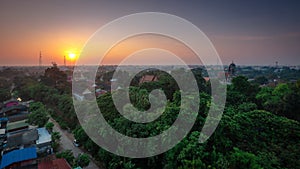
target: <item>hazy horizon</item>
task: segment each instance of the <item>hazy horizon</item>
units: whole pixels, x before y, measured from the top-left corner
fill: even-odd
[[[47,64],[40,66],[37,64],[26,64],[2,65],[0,63],[0,67],[50,67],[54,65],[52,64]],[[235,61],[234,63],[238,66],[259,66],[263,67],[266,66],[275,67],[276,65],[275,63],[273,64],[268,64],[270,65],[264,64],[237,64]],[[77,65],[80,66],[119,66],[116,64],[105,64],[101,65],[91,64],[86,64],[82,65]],[[295,65],[289,64],[278,64],[277,66],[288,66],[292,67],[296,66],[300,66],[300,64],[293,64]],[[166,65],[168,64],[165,64],[161,65],[152,65],[155,66],[177,66],[176,64],[172,64]],[[130,65],[121,65],[124,66],[143,66],[145,65],[135,64],[137,65],[132,64]],[[197,64],[196,64],[187,64],[190,66],[206,66],[202,64],[201,65]],[[223,64],[223,66],[228,66],[233,62],[228,62],[230,63]],[[57,64],[58,67],[64,67],[65,65],[61,64]],[[68,67],[74,67],[74,65],[66,65],[67,68]],[[217,66],[217,64],[213,64],[211,65],[205,65],[208,66]],[[150,63],[149,65],[151,65]],[[177,65],[179,66],[181,65]]]
[[[42,59],[43,65],[50,65],[53,61],[62,66],[64,62],[63,57],[72,54],[78,55],[89,37],[99,28],[109,22],[120,17],[131,14],[141,12],[160,12],[172,14],[183,18],[194,24],[206,34],[213,44],[218,52],[223,64],[229,64],[233,61],[238,65],[275,65],[275,61],[280,65],[300,65],[300,50],[299,46],[300,42],[300,1],[253,1],[249,2],[233,1],[226,3],[222,1],[215,1],[211,2],[205,1],[180,2],[168,1],[133,1],[98,1],[94,0],[90,1],[48,1],[44,2],[35,0],[23,1],[13,1],[2,1],[0,8],[0,20],[1,26],[0,37],[0,65],[39,65],[39,53],[42,52]],[[136,44],[128,44],[124,50],[118,50],[117,55],[111,55],[107,60],[108,63],[115,64],[115,58],[119,55],[126,53],[126,49],[131,47]],[[66,64],[72,64],[69,58]],[[182,57],[187,57],[185,52]],[[170,47],[175,44],[169,44]]]

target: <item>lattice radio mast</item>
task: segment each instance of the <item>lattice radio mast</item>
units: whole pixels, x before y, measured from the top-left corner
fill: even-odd
[[[43,66],[42,65],[42,54],[40,50],[39,59],[39,67]]]

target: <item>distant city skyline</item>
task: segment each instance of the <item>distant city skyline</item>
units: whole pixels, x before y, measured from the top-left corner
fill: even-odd
[[[0,11],[0,21],[1,25],[0,32],[0,66],[21,65],[39,65],[40,50],[42,53],[42,65],[49,65],[54,61],[60,65],[64,65],[64,56],[69,57],[74,57],[74,54],[79,55],[81,49],[90,36],[98,29],[105,24],[113,20],[123,16],[139,12],[163,12],[179,16],[191,22],[201,29],[208,37],[212,42],[220,56],[223,63],[227,65],[233,61],[239,65],[275,65],[277,61],[279,65],[300,65],[300,1],[269,1],[265,0],[259,1],[229,1],[225,3],[222,1],[197,1],[181,2],[166,0],[168,1],[98,1],[94,0],[88,1],[73,0],[59,1],[58,0],[48,1],[29,0],[27,1],[6,0],[1,2]],[[131,48],[129,44],[124,50],[116,50],[119,52],[110,55],[106,62],[113,65],[117,56],[126,54],[127,48]],[[182,56],[189,60],[189,53],[182,53]],[[73,63],[70,59],[66,61],[68,65]],[[192,60],[187,64],[193,64]]]

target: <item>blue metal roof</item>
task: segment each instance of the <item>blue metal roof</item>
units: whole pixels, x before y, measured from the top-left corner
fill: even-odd
[[[4,117],[2,118],[0,118],[0,122],[4,121],[8,121],[8,118]]]
[[[30,147],[32,148],[26,148],[18,150],[15,150],[3,155],[1,162],[1,169],[10,165],[14,163],[28,160],[37,158],[36,148],[34,147]]]

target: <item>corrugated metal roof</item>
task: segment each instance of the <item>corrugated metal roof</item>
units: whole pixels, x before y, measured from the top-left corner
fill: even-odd
[[[8,118],[6,117],[2,117],[1,119],[0,117],[0,122],[4,121],[4,122],[8,121]]]
[[[1,162],[1,169],[10,165],[14,163],[28,160],[37,158],[36,148],[34,147],[30,147],[32,148],[26,148],[18,150],[15,150],[6,154],[3,155]]]
[[[56,160],[48,161],[44,161],[38,164],[38,169],[72,169],[70,165],[69,165],[65,159],[54,159]]]
[[[6,107],[1,110],[0,113],[7,113],[8,111],[17,110],[23,111],[27,111],[28,108],[26,106],[22,105],[13,105],[15,106]]]
[[[16,122],[8,123],[7,125],[7,129],[8,131],[17,129],[20,128],[27,127],[30,125],[26,122],[26,118],[25,120],[18,121]]]

